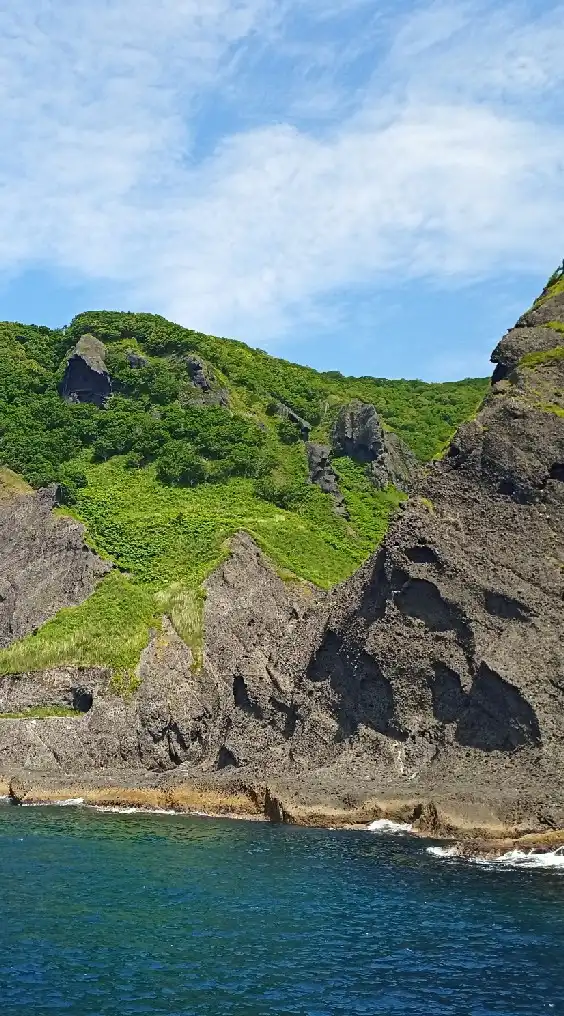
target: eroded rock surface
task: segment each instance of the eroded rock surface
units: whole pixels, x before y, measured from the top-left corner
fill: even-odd
[[[57,499],[57,488],[53,486],[34,493],[22,494],[0,499],[0,646],[6,646],[34,630],[63,607],[79,604],[92,593],[98,580],[110,570],[110,565],[99,558],[86,545],[83,537],[84,527],[70,518],[56,518],[52,511]]]
[[[275,413],[281,418],[289,421],[297,427],[300,433],[301,439],[307,442],[309,438],[312,428],[312,424],[303,418],[290,407],[280,401],[275,404]]]
[[[384,430],[374,405],[354,400],[341,409],[333,428],[332,443],[335,454],[348,456],[365,465],[367,473],[376,487],[383,489],[391,484],[404,491],[408,491],[414,482],[417,472],[417,462],[412,452],[394,432]]]

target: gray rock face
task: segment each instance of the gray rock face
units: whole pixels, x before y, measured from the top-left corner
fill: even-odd
[[[491,359],[496,366],[492,379],[492,385],[508,377],[518,365],[521,358],[531,351],[547,351],[553,348],[558,342],[558,337],[553,329],[545,327],[528,327],[524,326],[511,329],[502,339],[493,351]]]
[[[564,317],[564,292],[561,291],[554,296],[543,300],[542,302],[525,313],[517,322],[517,327],[536,327],[546,325],[552,322],[561,322]]]
[[[344,498],[339,486],[337,476],[331,464],[331,448],[324,445],[308,442],[306,448],[310,480],[318,486],[323,492],[332,495],[335,513],[345,518],[349,518]]]
[[[550,351],[558,344],[559,334],[551,329],[524,329],[515,329],[516,339],[510,332],[493,354],[505,356],[509,366],[518,350],[521,357],[531,352],[541,354],[541,362],[528,366],[520,363],[512,368],[506,379],[494,384],[476,420],[462,425],[454,439],[447,457],[448,465],[485,482],[488,486],[519,501],[555,501],[562,504],[563,490],[560,480],[564,458],[564,358],[552,357]],[[552,336],[552,346],[548,345]]]
[[[360,574],[335,593],[325,633],[307,671],[307,678],[337,691],[336,712],[344,735],[356,740],[362,728],[371,730],[383,758],[392,754],[399,781],[409,778],[415,786],[425,779],[444,789],[471,784],[495,792],[495,786],[549,796],[562,823],[564,819],[564,585],[564,404],[564,360],[544,355],[531,366],[516,365],[524,354],[554,349],[559,337],[554,330],[532,327],[525,321],[498,345],[494,358],[509,367],[507,378],[494,385],[475,421],[461,427],[444,462],[435,464],[419,487],[420,496],[404,507],[380,549]],[[377,756],[370,765],[381,784],[387,779]]]
[[[85,334],[80,339],[69,357],[61,386],[61,394],[68,402],[91,403],[103,407],[111,394],[112,389],[109,375],[105,365],[105,347],[103,343],[92,335]]]
[[[366,465],[367,472],[375,486],[382,490],[392,483],[400,490],[409,491],[417,472],[417,461],[412,453],[396,434],[384,430],[374,406],[354,400],[342,408],[333,427],[332,440],[333,449],[337,455],[346,455]]]
[[[0,677],[0,713],[13,712],[21,712],[38,707],[63,706],[81,713],[86,713],[92,708],[94,697],[99,688],[107,685],[105,672],[90,670],[79,670],[75,668],[47,671],[38,676],[22,675],[12,675]]]
[[[0,499],[0,646],[5,646],[31,632],[63,607],[78,604],[92,593],[98,580],[110,569],[110,565],[98,558],[84,543],[82,525],[70,519],[57,518],[51,513],[56,501],[56,488],[48,488],[42,491]]]

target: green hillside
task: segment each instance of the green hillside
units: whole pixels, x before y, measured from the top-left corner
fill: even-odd
[[[128,683],[141,650],[164,612],[196,650],[200,642],[201,582],[226,551],[227,541],[240,528],[250,533],[287,580],[304,579],[326,588],[348,576],[372,551],[386,531],[389,515],[403,497],[393,488],[376,492],[359,464],[345,457],[334,461],[350,519],[336,516],[331,498],[309,482],[305,447],[299,427],[276,411],[280,402],[312,425],[311,440],[326,441],[339,407],[355,398],[375,405],[386,426],[398,433],[423,462],[438,454],[460,422],[474,413],[489,383],[482,378],[438,385],[416,381],[345,377],[336,372],[323,373],[278,359],[240,343],[188,330],[155,315],[99,312],[79,315],[66,330],[9,323],[0,324],[0,462],[37,487],[56,481],[62,485],[67,511],[86,523],[89,542],[117,566],[85,604],[62,612],[34,635],[0,654],[0,672],[17,672],[65,663],[104,664],[113,667],[117,681]],[[105,408],[64,402],[59,391],[69,352],[86,333],[106,343],[106,363],[114,391]],[[206,399],[191,380],[185,357],[198,356],[212,382]]]

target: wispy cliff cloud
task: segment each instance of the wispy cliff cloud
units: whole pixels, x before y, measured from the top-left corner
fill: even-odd
[[[456,3],[374,5],[366,0],[182,0],[7,0],[0,15],[0,216],[0,268],[13,275],[37,264],[119,284],[125,305],[157,310],[195,327],[241,337],[266,347],[282,343],[290,332],[343,330],[342,306],[353,292],[377,291],[398,279],[429,279],[439,284],[491,276],[502,271],[548,269],[560,254],[564,213],[564,140],[560,107],[564,72],[564,5]]]

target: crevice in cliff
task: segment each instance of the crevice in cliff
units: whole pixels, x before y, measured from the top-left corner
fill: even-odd
[[[467,698],[459,675],[447,665],[436,661],[433,665],[434,673],[429,682],[431,692],[434,716],[441,723],[452,723],[457,721],[466,705]]]
[[[361,646],[345,644],[344,639],[330,631],[310,664],[307,673],[307,679],[315,683],[328,682],[331,698],[327,705],[339,724],[339,737],[341,741],[355,733],[361,724],[369,727],[378,732],[387,734],[393,725],[395,708],[392,687],[374,659]]]
[[[294,735],[299,715],[295,705],[291,704],[289,705],[278,699],[270,697],[269,703],[281,717],[283,722],[281,733],[285,739],[289,739]]]
[[[377,553],[371,578],[364,590],[358,613],[360,617],[369,625],[384,617],[387,603],[390,593],[390,585],[385,572],[385,552],[381,550]]]
[[[263,714],[258,704],[251,700],[248,691],[247,686],[242,676],[239,674],[233,678],[233,695],[235,706],[244,712],[253,716],[258,719],[262,718]]]

